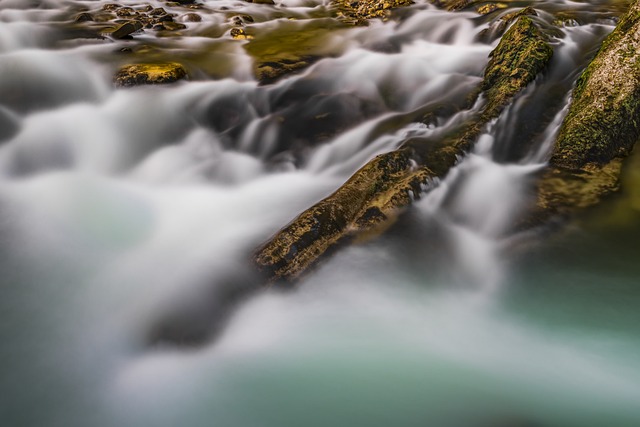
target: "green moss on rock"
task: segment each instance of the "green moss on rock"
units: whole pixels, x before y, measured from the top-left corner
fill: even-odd
[[[636,141],[640,136],[640,2],[635,2],[613,31],[605,40],[596,56],[580,77],[573,92],[573,101],[559,133],[551,160],[553,166],[574,170],[581,169],[590,162],[602,166],[615,158],[628,155]]]
[[[562,124],[550,159],[549,166],[538,182],[538,192],[537,205],[531,217],[523,222],[542,223],[551,216],[558,215],[566,217],[582,209],[595,205],[605,197],[618,189],[623,160],[631,151],[640,134],[640,1],[636,1],[620,21],[616,28],[604,41],[595,57],[576,82],[569,111]]]

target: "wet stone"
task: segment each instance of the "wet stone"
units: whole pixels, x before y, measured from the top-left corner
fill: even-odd
[[[104,30],[101,34],[102,36],[111,37],[117,39],[122,39],[143,28],[143,26],[140,22],[136,21],[129,21],[122,24],[117,27]]]
[[[244,29],[240,28],[233,28],[230,30],[230,34],[232,38],[239,40],[250,39],[254,37],[246,33]]]
[[[167,13],[165,9],[161,8],[156,8],[149,12],[149,15],[154,17],[166,15]]]
[[[118,87],[128,87],[142,85],[168,84],[176,82],[187,77],[187,72],[181,64],[177,63],[166,63],[164,64],[140,64],[124,66],[118,71],[114,77],[114,85]]]
[[[121,7],[123,8],[119,8],[116,12],[116,15],[120,17],[128,17],[137,16],[137,12],[133,9],[129,7]]]
[[[102,10],[107,11],[114,11],[122,7],[121,5],[113,3],[108,3],[110,4],[105,4],[102,8]]]
[[[74,20],[76,22],[85,22],[94,21],[94,17],[89,13],[85,13],[87,12],[78,14]]]
[[[169,31],[175,31],[184,29],[188,28],[184,24],[178,23],[171,21],[165,21],[167,22],[162,22],[157,25],[161,25],[163,29]]]
[[[186,14],[181,16],[180,19],[183,22],[201,22],[202,20],[201,16],[195,13],[188,13]]]
[[[490,3],[480,6],[476,9],[479,14],[483,15],[487,15],[497,10],[507,8],[507,5],[504,3]]]

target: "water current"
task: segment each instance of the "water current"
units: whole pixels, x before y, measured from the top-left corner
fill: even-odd
[[[328,4],[319,0],[276,0],[274,6],[231,0],[200,0],[202,22],[188,22],[177,36],[160,37],[149,29],[128,40],[100,39],[72,21],[80,11],[98,12],[106,1],[46,0],[0,0],[0,425],[10,427],[141,426],[290,427],[304,426],[495,427],[630,427],[640,425],[640,157],[627,161],[621,192],[553,233],[513,232],[515,222],[532,198],[532,184],[545,162],[577,77],[626,6],[626,2],[514,1],[490,15],[445,11],[421,0],[363,28],[339,24]],[[499,41],[490,34],[494,18],[529,5],[539,12],[533,19],[550,35],[555,53],[550,67],[481,135],[472,152],[381,237],[339,252],[290,290],[261,290],[239,300],[232,295],[254,284],[248,261],[250,252],[303,210],[332,192],[374,155],[392,150],[409,137],[438,135],[467,117],[466,100],[480,81],[491,50]],[[267,85],[254,79],[251,42],[286,51],[291,44],[322,58],[307,68]],[[111,81],[118,66],[141,59],[183,62],[191,78],[178,84],[115,89]],[[232,40],[229,19],[250,14],[255,40]],[[163,7],[181,17],[186,9],[155,1],[126,1],[122,5]],[[176,336],[193,337],[197,345],[180,343]]]

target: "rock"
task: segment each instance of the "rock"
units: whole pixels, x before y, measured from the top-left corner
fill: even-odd
[[[388,226],[406,206],[421,195],[423,186],[433,184],[445,175],[470,148],[488,122],[497,117],[521,90],[535,78],[535,73],[542,71],[554,53],[542,34],[529,18],[521,17],[508,31],[493,52],[479,91],[483,91],[487,101],[481,114],[471,118],[455,135],[435,141],[416,140],[409,139],[397,150],[377,156],[360,169],[334,193],[302,213],[255,252],[254,261],[257,268],[270,283],[277,280],[290,282],[306,272],[326,253],[334,251],[340,244],[378,234]]]
[[[94,16],[89,13],[86,12],[78,14],[74,20],[74,22],[87,22],[94,21]]]
[[[245,44],[244,48],[254,60],[254,74],[261,83],[269,83],[291,72],[300,71],[322,57],[332,55],[333,51],[327,49],[327,40],[332,36],[337,26],[344,27],[341,23],[334,20],[318,20],[315,22],[301,23],[290,21],[281,22],[277,27],[259,32],[249,43]],[[335,52],[339,54],[339,49]]]
[[[144,64],[128,65],[121,68],[116,74],[114,78],[114,84],[118,87],[127,87],[140,85],[157,84],[167,84],[176,82],[187,77],[187,72],[181,64],[177,63],[163,63],[161,64]]]
[[[156,23],[165,22],[173,22],[174,20],[172,15],[168,14],[158,17],[155,21]]]
[[[545,37],[531,19],[522,15],[504,35],[499,45],[491,53],[489,62],[486,68],[481,89],[487,94],[488,104],[485,112],[494,117],[494,110],[503,106],[518,92],[535,78],[548,63],[553,55],[553,50],[547,42]],[[517,45],[517,49],[512,48]]]
[[[476,11],[480,14],[482,15],[486,15],[500,9],[504,9],[508,7],[507,4],[503,3],[489,3],[484,5],[477,7]]]
[[[244,0],[247,2],[257,4],[275,5],[275,4],[274,0]]]
[[[439,7],[446,9],[450,11],[458,11],[464,9],[472,4],[474,0],[430,0],[433,4]]]
[[[155,17],[162,16],[167,14],[166,10],[162,8],[156,8],[149,12],[149,14],[150,16]]]
[[[332,3],[338,10],[338,17],[344,22],[354,25],[366,25],[368,20],[378,18],[385,20],[390,16],[390,10],[395,8],[407,6],[413,4],[413,0],[360,0],[353,2],[349,0],[333,0]]]
[[[230,34],[232,38],[239,40],[251,39],[254,37],[253,36],[246,33],[244,29],[236,27],[235,27],[230,30]]]
[[[201,22],[202,20],[201,16],[195,13],[188,13],[181,16],[180,19],[183,22]]]
[[[155,30],[159,30],[174,31],[185,29],[187,28],[186,25],[179,23],[171,21],[161,21],[153,27]]]
[[[511,12],[504,15],[497,20],[491,23],[489,27],[480,32],[479,39],[485,42],[490,42],[503,34],[511,23],[521,16],[538,16],[537,12],[531,7],[528,6],[518,11]]]
[[[578,210],[594,205],[607,195],[617,190],[622,161],[629,154],[640,135],[640,29],[640,1],[636,0],[614,30],[604,41],[595,57],[579,78],[573,91],[571,105],[559,131],[550,161],[550,166],[540,180],[538,187],[537,211],[533,214],[543,219],[555,215],[567,216]]]
[[[117,39],[121,39],[126,37],[137,31],[142,29],[143,27],[142,23],[138,21],[128,21],[116,27],[107,28],[101,32],[101,36],[110,37]]]
[[[103,5],[102,10],[107,11],[114,11],[122,7],[121,5],[113,3],[111,3]]]
[[[291,60],[285,59],[275,62],[264,62],[257,65],[255,69],[256,77],[262,84],[271,83],[284,75],[304,69],[314,62],[321,58],[320,57],[314,56],[304,56]]]
[[[619,23],[616,28],[605,40],[596,56],[579,78],[572,94],[573,100],[569,111],[561,127],[551,159],[551,165],[577,171],[588,164],[603,165],[615,158],[627,156],[640,136],[640,70],[638,66],[640,62],[640,2],[636,1],[627,14]]]
[[[119,17],[133,17],[138,15],[138,14],[133,8],[129,7],[122,7],[116,10],[116,15]]]

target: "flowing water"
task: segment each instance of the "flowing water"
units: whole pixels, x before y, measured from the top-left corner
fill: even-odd
[[[189,23],[179,37],[157,37],[152,30],[121,41],[97,38],[71,21],[80,10],[98,11],[106,1],[0,0],[0,425],[5,426],[214,426],[218,427],[361,426],[507,427],[512,426],[640,426],[640,268],[637,263],[640,233],[640,157],[628,160],[621,192],[556,234],[513,233],[517,217],[532,199],[532,182],[544,164],[577,76],[625,8],[626,2],[516,1],[499,14],[534,4],[556,51],[551,66],[482,135],[471,153],[381,238],[339,252],[290,291],[265,290],[234,298],[255,284],[248,262],[250,252],[302,210],[329,194],[372,156],[393,149],[411,136],[436,136],[467,117],[466,99],[480,80],[489,53],[498,42],[490,33],[492,18],[472,12],[447,12],[421,1],[367,27],[348,27],[335,21],[327,4],[316,0],[285,0],[269,6],[228,0],[203,1],[202,22]],[[269,85],[254,81],[250,42],[271,50],[292,43],[323,57],[309,68]],[[136,59],[181,61],[192,78],[176,85],[115,89],[111,79],[118,66]],[[257,38],[249,42],[230,39],[228,17],[251,14]],[[178,14],[185,9],[150,1]]]

